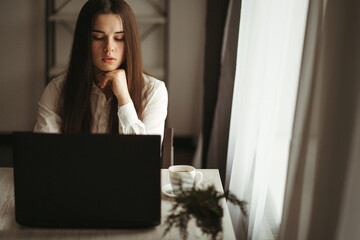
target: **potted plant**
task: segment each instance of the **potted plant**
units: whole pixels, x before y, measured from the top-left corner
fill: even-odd
[[[213,239],[221,238],[223,229],[222,225],[223,209],[220,203],[221,198],[225,198],[235,205],[239,206],[245,217],[247,217],[246,202],[238,199],[234,195],[228,191],[224,193],[217,192],[213,184],[205,188],[197,188],[194,186],[189,190],[180,189],[176,194],[175,201],[165,222],[164,236],[170,231],[172,227],[178,227],[180,232],[181,239],[187,239],[188,235],[187,228],[188,222],[194,217],[196,224],[201,230],[203,234]]]

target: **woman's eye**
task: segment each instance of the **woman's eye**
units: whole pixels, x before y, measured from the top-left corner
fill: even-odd
[[[104,38],[101,37],[93,36],[91,37],[95,40],[100,40]]]
[[[125,39],[123,38],[115,38],[116,41],[123,41]]]

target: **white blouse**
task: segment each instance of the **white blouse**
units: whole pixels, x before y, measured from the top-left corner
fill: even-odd
[[[154,134],[163,136],[165,120],[167,115],[168,97],[167,91],[164,82],[144,74],[145,86],[145,90],[151,88],[147,99],[144,103],[143,117],[142,122],[138,117],[134,105],[132,101],[125,105],[118,107],[119,131],[120,134]],[[61,133],[62,119],[62,108],[60,98],[61,90],[65,79],[63,75],[52,80],[46,87],[38,104],[38,113],[37,122],[34,128],[34,132],[47,133]],[[93,83],[91,95],[91,109],[93,118],[93,122],[91,128],[91,133],[108,133],[111,131],[108,127],[111,99],[106,100],[105,94]]]

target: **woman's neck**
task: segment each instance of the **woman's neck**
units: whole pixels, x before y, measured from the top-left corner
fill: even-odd
[[[112,90],[111,87],[112,86],[107,85],[109,86],[107,86],[103,89],[101,89],[104,94],[106,98],[106,102],[107,101],[114,95]]]

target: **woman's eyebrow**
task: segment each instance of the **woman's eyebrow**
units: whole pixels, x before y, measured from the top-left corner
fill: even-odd
[[[103,31],[98,30],[94,29],[93,28],[92,32],[96,32],[105,34],[105,32]],[[120,34],[125,32],[123,31],[118,31],[120,32],[116,32],[113,34]]]

